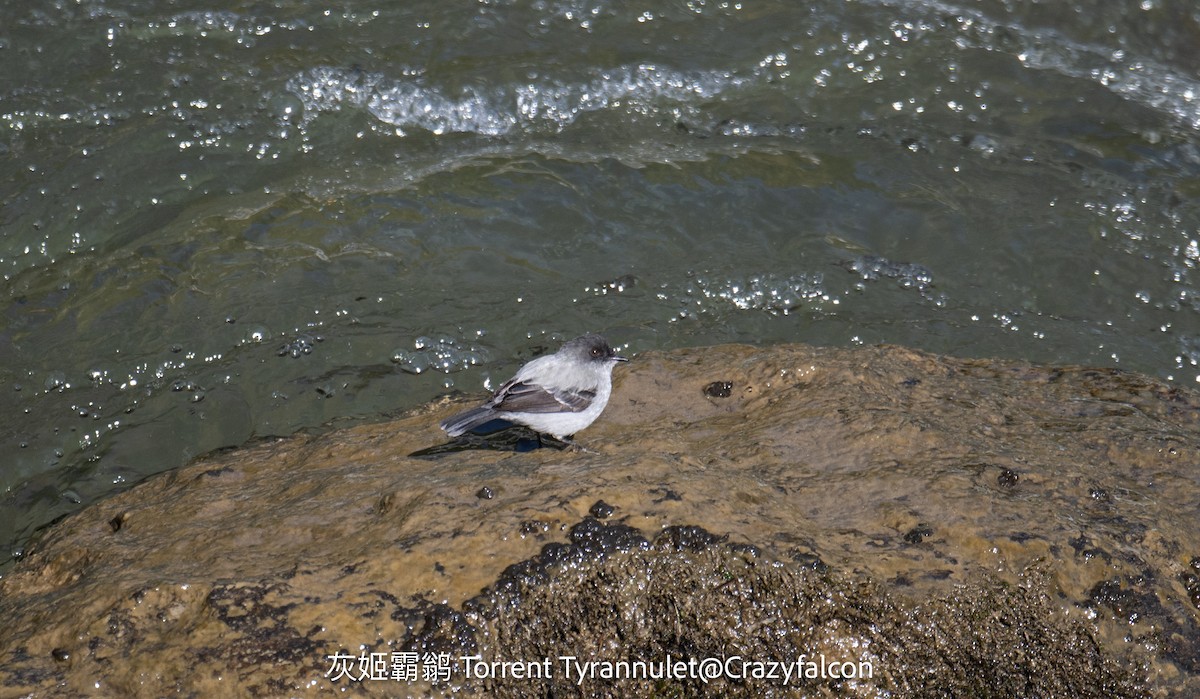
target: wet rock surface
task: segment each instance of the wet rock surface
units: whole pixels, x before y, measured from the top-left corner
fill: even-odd
[[[0,696],[291,696],[342,690],[351,695],[690,696],[707,691],[740,696],[1140,696],[1200,694],[1200,458],[1200,399],[1191,392],[1122,372],[942,358],[898,348],[722,347],[641,356],[619,371],[611,407],[578,441],[586,450],[428,450],[444,442],[436,421],[461,406],[444,404],[396,421],[262,443],[207,457],[57,522],[0,584]],[[645,679],[610,679],[620,662],[656,662]],[[706,682],[696,674],[704,658],[739,659]],[[597,663],[581,680],[559,656]],[[829,664],[852,663],[855,675],[830,676]]]

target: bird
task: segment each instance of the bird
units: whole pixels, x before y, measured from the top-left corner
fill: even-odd
[[[627,358],[618,356],[602,336],[590,333],[564,343],[556,353],[535,358],[522,366],[514,376],[502,385],[481,405],[441,421],[440,426],[451,438],[461,436],[496,420],[525,426],[540,434],[546,434],[558,440],[565,440],[592,424],[606,407],[611,394],[613,370],[617,363],[626,362]]]

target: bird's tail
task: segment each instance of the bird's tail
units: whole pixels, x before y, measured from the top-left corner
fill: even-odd
[[[450,417],[440,423],[441,428],[451,437],[457,437],[497,418],[495,411],[487,407],[477,407]]]

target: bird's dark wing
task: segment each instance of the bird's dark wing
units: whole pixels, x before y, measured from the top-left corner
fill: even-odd
[[[540,413],[569,412],[579,412],[585,410],[595,397],[595,392],[588,390],[575,391],[560,389],[548,389],[539,385],[526,382],[511,382],[501,387],[496,393],[491,406],[494,410],[501,411]]]

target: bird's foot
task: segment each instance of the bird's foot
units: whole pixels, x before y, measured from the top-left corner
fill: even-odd
[[[545,434],[538,434],[539,446],[557,449],[561,451],[569,450],[592,454],[596,453],[580,444],[573,439],[573,435],[560,438]]]

